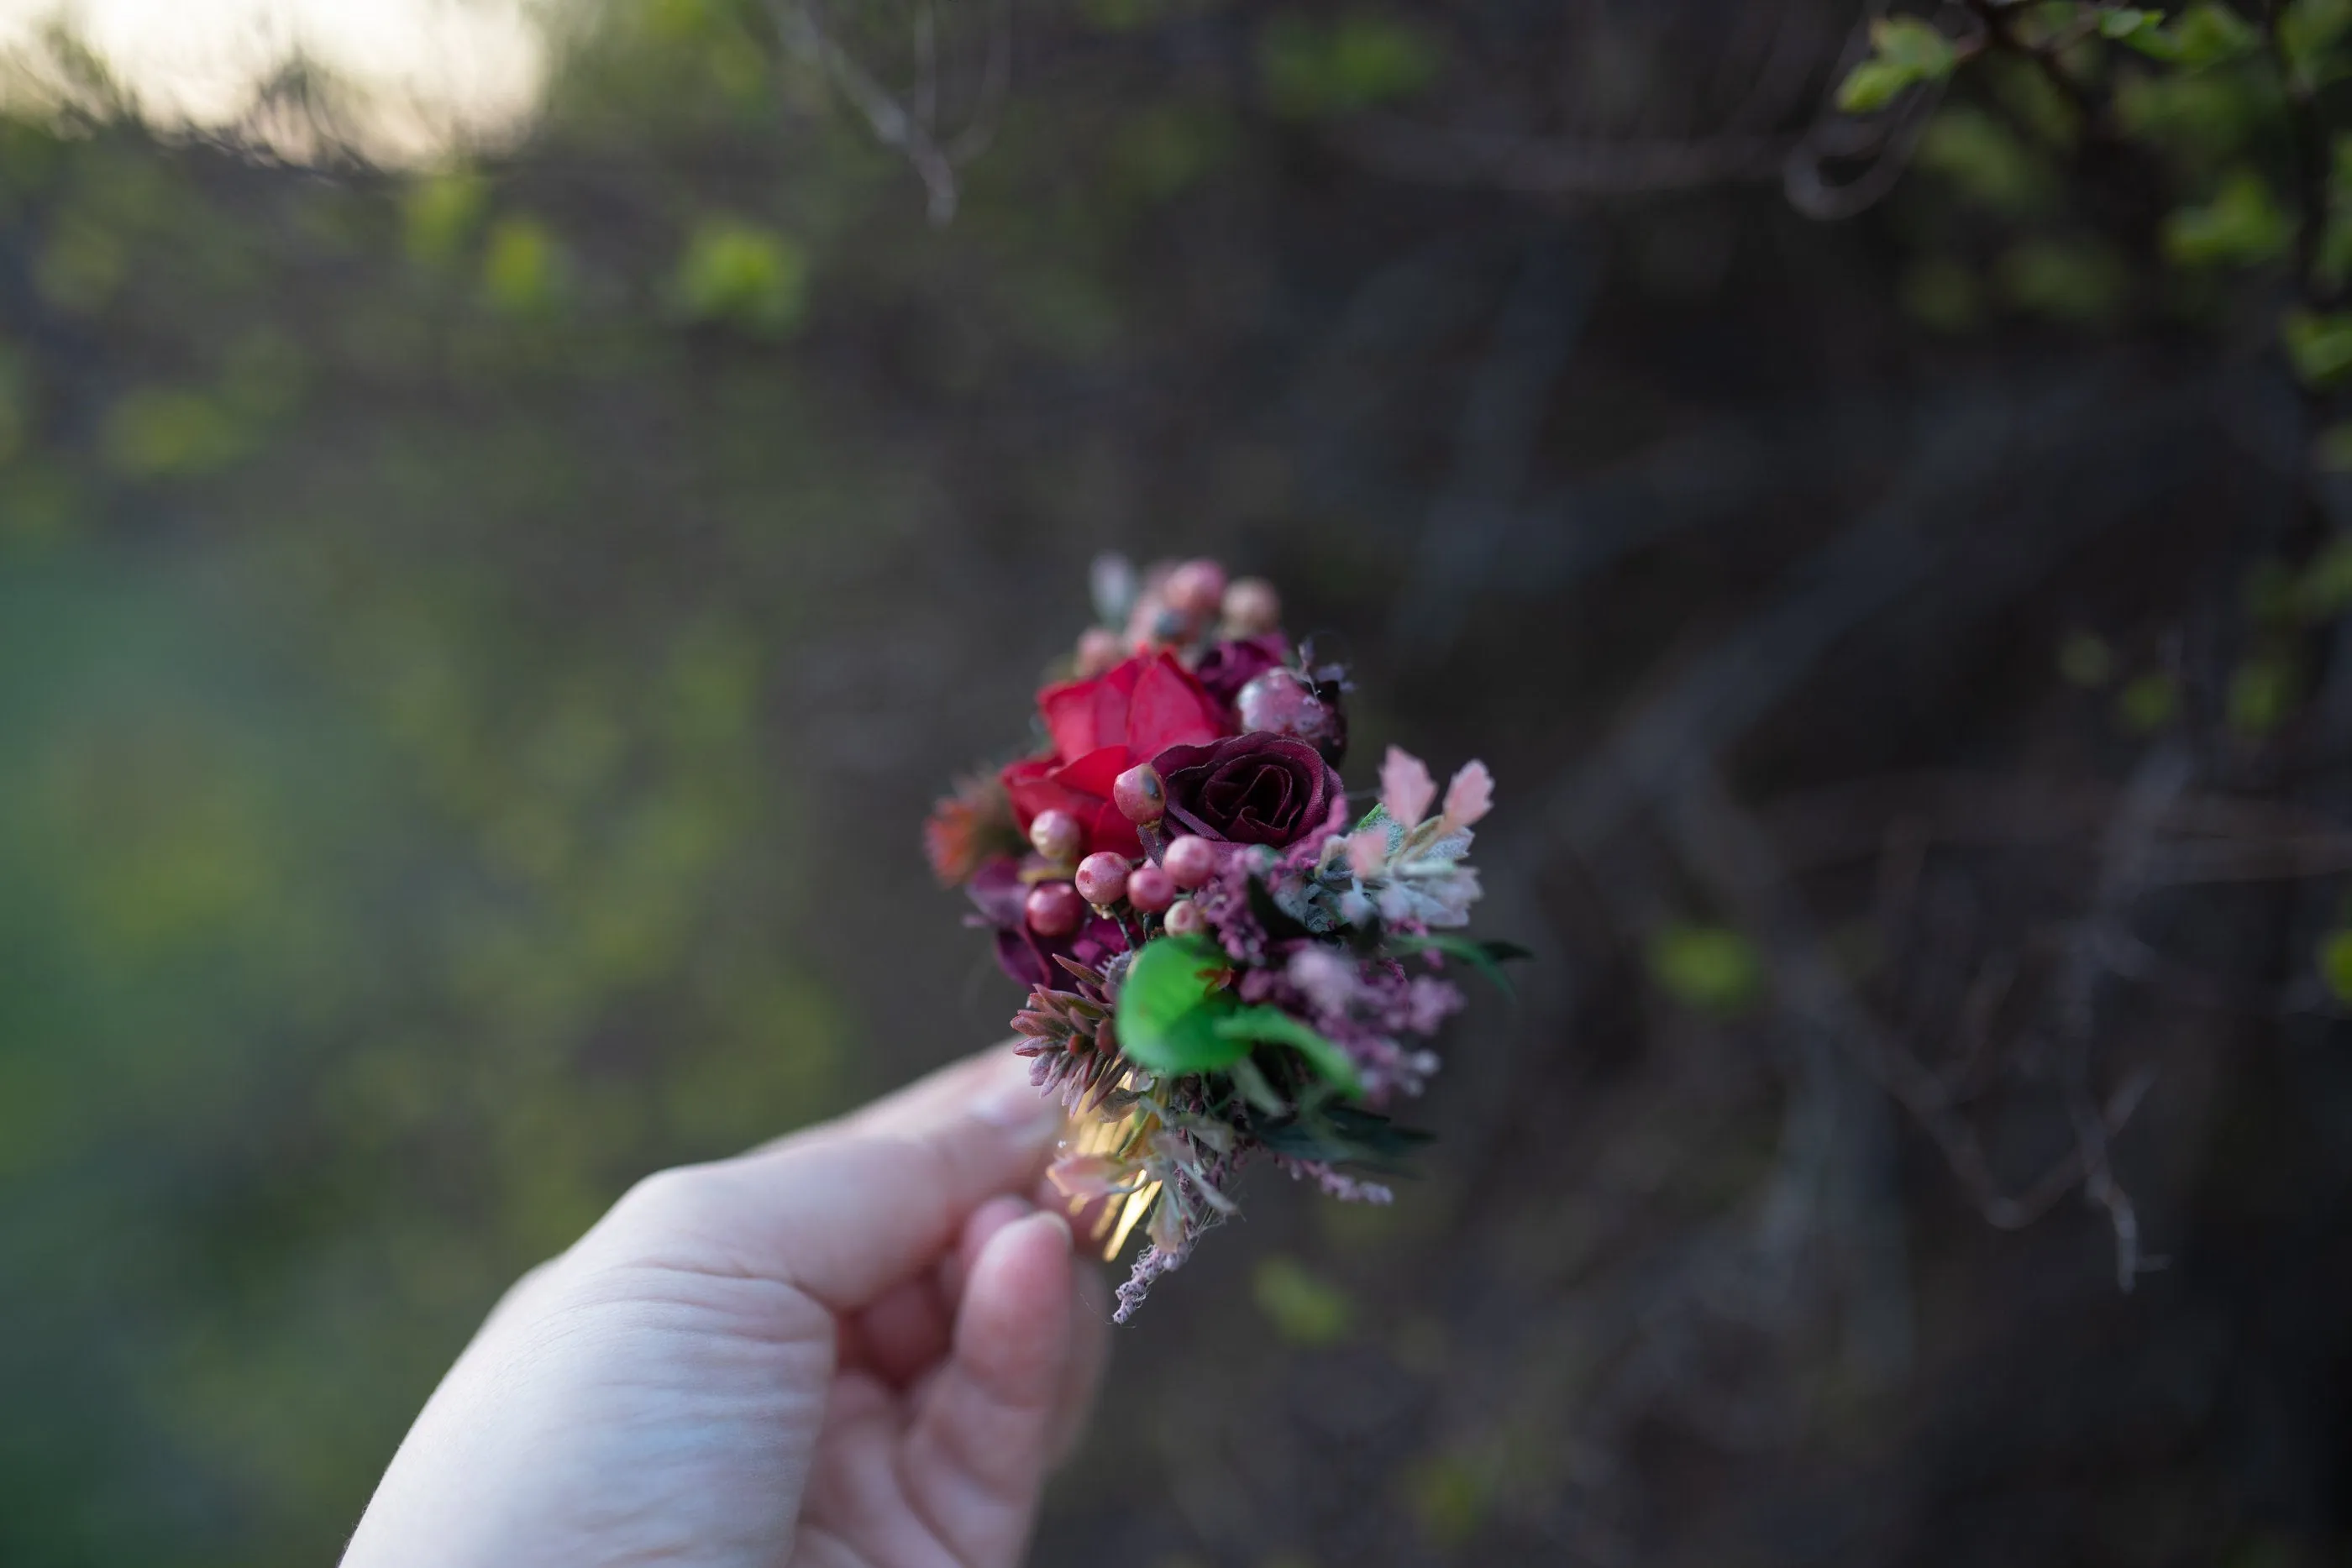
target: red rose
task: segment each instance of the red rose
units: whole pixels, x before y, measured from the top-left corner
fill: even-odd
[[[1003,770],[1002,780],[1024,833],[1038,812],[1054,808],[1070,811],[1087,827],[1087,850],[1138,855],[1141,847],[1134,827],[1109,801],[1117,775],[1174,745],[1201,745],[1229,733],[1223,709],[1171,654],[1164,653],[1131,658],[1095,679],[1051,686],[1039,694],[1039,705],[1054,743],[1053,755],[1017,761]]]

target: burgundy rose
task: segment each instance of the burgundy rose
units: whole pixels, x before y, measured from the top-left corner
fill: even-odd
[[[1152,758],[1167,790],[1167,821],[1186,831],[1216,841],[1286,846],[1324,824],[1342,789],[1340,780],[1313,746],[1290,737],[1257,732],[1201,745],[1172,745]]]
[[[1196,680],[1221,703],[1231,705],[1246,684],[1265,671],[1281,665],[1287,653],[1287,643],[1279,632],[1255,636],[1218,641],[1202,656],[1194,671]]]

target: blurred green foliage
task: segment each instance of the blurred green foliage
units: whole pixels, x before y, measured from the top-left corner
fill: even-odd
[[[1761,956],[1747,936],[1730,928],[1694,925],[1673,925],[1660,931],[1652,941],[1649,956],[1651,975],[1667,994],[1685,1006],[1726,1018],[1750,1010],[1762,995],[1766,977]]]
[[[1907,89],[1949,77],[1958,58],[1954,47],[1933,23],[1916,16],[1895,16],[1874,18],[1870,28],[1871,55],[1848,74],[1836,94],[1838,107],[1849,113],[1865,113],[1883,109]]]
[[[695,320],[731,322],[760,337],[781,337],[797,324],[804,308],[807,263],[798,247],[782,236],[753,224],[716,216],[702,223],[689,237],[672,285],[672,299],[681,314]]]
[[[665,86],[743,71],[728,8],[661,6],[575,37],[538,141],[509,161],[410,177],[271,167],[100,114],[0,121],[0,1563],[246,1565],[330,1562],[404,1426],[490,1301],[651,1168],[738,1149],[879,1085],[855,1055],[858,1013],[805,950],[809,815],[799,746],[773,722],[784,656],[832,612],[813,562],[891,548],[909,499],[827,423],[807,378],[769,346],[801,323],[820,258],[798,238],[903,194],[854,157],[795,188],[698,188],[654,165],[598,176],[617,222],[562,176],[615,132],[581,81],[636,81],[648,141],[741,102]],[[751,53],[771,140],[774,71]],[[695,474],[690,516],[677,515],[678,471]]]
[[[1897,16],[1873,23],[1871,55],[1849,68],[1837,100],[1847,112],[1923,119],[1907,221],[1919,249],[1904,281],[1903,305],[1916,320],[1946,333],[1974,329],[1999,308],[2076,329],[2114,334],[2137,322],[2200,328],[2220,341],[2247,319],[2273,322],[2279,366],[2297,384],[2308,450],[2305,507],[2288,539],[2243,569],[2252,633],[2227,680],[2221,717],[2246,743],[2283,734],[2312,695],[2312,648],[2346,599],[2335,590],[2345,538],[2327,486],[2352,465],[2343,399],[2352,373],[2352,3],[2314,0],[2255,6],[2205,1],[2175,10],[2067,0],[2058,3],[1948,9],[1936,18]],[[2146,671],[2123,685],[2116,702],[2123,728],[2145,737],[2174,724],[2182,702],[2172,675]],[[2079,687],[2105,685],[2080,638],[2062,661],[2062,674]]]
[[[1436,46],[1412,25],[1391,16],[1361,11],[1325,20],[1299,13],[1278,16],[1260,36],[1260,63],[1267,101],[1276,112],[1301,118],[1320,118],[1348,113],[1408,98],[1426,88],[1438,76],[1444,57]]]
[[[1353,1305],[1349,1296],[1292,1258],[1276,1255],[1260,1260],[1253,1279],[1253,1296],[1263,1316],[1286,1343],[1306,1348],[1331,1345],[1348,1339],[1354,1326]]]
[[[2323,939],[2316,955],[2316,969],[2330,996],[2339,1005],[2352,1008],[2352,927],[2330,931]]]

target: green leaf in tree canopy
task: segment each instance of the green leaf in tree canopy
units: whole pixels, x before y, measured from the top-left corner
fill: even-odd
[[[2224,5],[2207,3],[2190,6],[2170,30],[2174,51],[2170,58],[2193,68],[2222,63],[2251,54],[2261,46],[2261,34],[2252,23]]]
[[[1874,21],[1871,29],[1874,53],[1879,59],[1916,71],[1921,80],[1949,74],[1957,59],[1950,41],[1931,23],[1914,16],[1894,16]]]
[[[2228,691],[2227,710],[2231,727],[2250,738],[2259,738],[2275,732],[2292,714],[2297,695],[2296,674],[2293,665],[2278,654],[2260,654],[2242,662],[2233,673]]]
[[[2331,57],[2352,25],[2352,0],[2291,0],[2277,18],[2278,45],[2294,77],[2308,87],[2344,75],[2345,61]]]
[[[1917,83],[1948,77],[1958,59],[1950,41],[1933,25],[1916,16],[1881,18],[1872,25],[1873,56],[1854,68],[1841,85],[1837,97],[1838,107],[1847,113],[1866,113],[1884,108],[1906,89]]]
[[[1259,65],[1268,102],[1278,113],[1299,118],[1319,118],[1350,113],[1413,96],[1434,79],[1444,62],[1441,47],[1418,30],[1389,17],[1363,13],[1319,21],[1296,13],[1277,16],[1268,25],[1259,39]]]
[[[2324,313],[2298,309],[2288,312],[2282,323],[2282,340],[2298,375],[2305,383],[2318,388],[2333,385],[2352,370],[2352,315],[2344,312]]]
[[[798,324],[804,311],[808,264],[801,248],[781,234],[739,219],[721,217],[704,220],[690,235],[669,287],[674,308],[688,319],[709,321],[726,320],[758,336],[782,337]]]
[[[2316,967],[2323,981],[2335,999],[2341,1005],[2352,1006],[2352,928],[2332,931],[2323,938],[2316,956]]]
[[[488,209],[489,193],[487,183],[477,174],[457,171],[422,178],[406,189],[403,200],[405,244],[410,256],[422,265],[438,265],[455,258],[475,232]]]
[[[1859,63],[1842,82],[1836,97],[1837,108],[1849,114],[1865,114],[1884,108],[1917,79],[1915,75],[1885,62],[1873,59]]]
[[[1136,955],[1117,994],[1117,1030],[1121,1048],[1129,1058],[1154,1072],[1174,1074],[1211,1071],[1228,1066],[1248,1053],[1249,1040],[1219,1034],[1216,1021],[1229,1010],[1218,981],[1228,964],[1223,954],[1202,939],[1171,936],[1147,943]]]
[[[2065,639],[2059,651],[2058,666],[2062,676],[2072,685],[2085,689],[2095,689],[2105,685],[2115,674],[2116,660],[2113,647],[2103,638],[2088,632],[2076,632]]]
[[[1352,1306],[1347,1296],[1290,1259],[1276,1256],[1265,1259],[1258,1267],[1252,1290],[1257,1305],[1286,1343],[1308,1347],[1338,1343],[1349,1335],[1352,1323]]]
[[[1211,1027],[1220,1040],[1244,1043],[1270,1043],[1288,1046],[1300,1053],[1322,1078],[1352,1097],[1361,1095],[1362,1084],[1353,1062],[1338,1045],[1294,1016],[1270,1006],[1244,1007],[1216,1019]]]
[[[2168,672],[2153,671],[2137,675],[2124,687],[2117,699],[2118,716],[2126,729],[2135,734],[2149,734],[2168,727],[2178,715],[2179,705],[2179,683]]]
[[[1916,157],[1919,166],[1945,176],[1974,200],[2000,213],[2029,213],[2052,206],[2056,186],[2047,165],[2001,122],[1982,110],[1960,103],[1941,108],[1923,137]]]
[[[2294,580],[2289,595],[2294,612],[2306,622],[2325,622],[2352,611],[2352,540],[2340,536],[2320,549]],[[2346,434],[2346,426],[2335,426],[2321,440]],[[2352,470],[2352,455],[2346,455],[2342,467]]]
[[[2167,217],[2162,238],[2168,256],[2186,265],[2257,265],[2283,255],[2293,239],[2294,222],[2276,204],[2264,182],[2254,172],[2242,170],[2231,174],[2206,205],[2181,208]]]
[[[561,242],[544,223],[526,215],[502,218],[490,231],[481,266],[484,292],[494,308],[513,315],[529,315],[546,310],[558,302],[566,278],[566,256]]]
[[[2114,319],[2127,305],[2132,278],[2127,265],[2107,246],[2090,237],[2043,236],[2022,240],[2000,256],[1996,267],[1997,278],[2009,299],[2019,307],[2055,319],[2093,326]]]
[[[1653,942],[1650,954],[1651,971],[1660,985],[1678,1000],[1699,1010],[1726,1017],[1746,1012],[1761,993],[1765,979],[1762,961],[1750,940],[1737,930],[1696,925],[1675,925],[1661,932]]]

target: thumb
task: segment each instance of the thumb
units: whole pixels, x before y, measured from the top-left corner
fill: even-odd
[[[1064,1124],[1061,1110],[1028,1082],[1028,1062],[1000,1048],[943,1070],[840,1123],[822,1125],[733,1159],[661,1173],[638,1185],[579,1245],[588,1259],[718,1271],[790,1285],[837,1312],[853,1312],[930,1264],[953,1242],[967,1215],[992,1197],[1032,1189]]]

